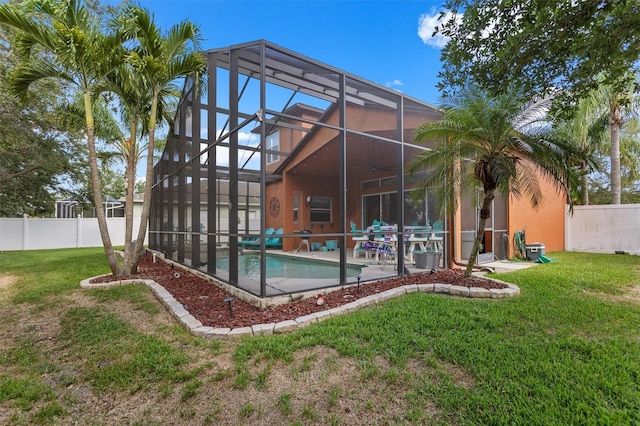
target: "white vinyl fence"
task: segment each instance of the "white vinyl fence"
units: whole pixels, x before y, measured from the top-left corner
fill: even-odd
[[[640,254],[640,204],[622,204],[620,205],[607,205],[575,206],[573,215],[567,214],[565,230],[565,250],[570,251],[578,251],[598,253],[612,253],[619,251],[635,254]]]
[[[44,249],[88,247],[101,247],[102,243],[96,218],[72,218],[68,219],[48,218],[28,218],[0,218],[0,251],[31,250]],[[107,222],[112,244],[116,246],[123,246],[125,233],[125,218],[108,218]],[[137,235],[140,221],[138,217],[134,221],[134,239]]]
[[[619,251],[640,255],[640,204],[575,206],[573,215],[566,214],[565,239],[565,250],[570,251],[579,251],[599,253],[611,253]],[[53,218],[0,218],[0,251],[87,247],[102,247],[96,218],[88,218],[57,219]],[[125,218],[107,218],[112,244],[119,246],[125,245],[124,236]],[[139,218],[134,220],[134,237],[139,226]]]

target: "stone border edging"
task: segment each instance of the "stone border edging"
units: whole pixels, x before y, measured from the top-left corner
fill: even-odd
[[[514,296],[520,294],[519,286],[492,279],[509,287],[504,289],[488,289],[453,285],[449,284],[415,284],[398,287],[359,299],[334,308],[299,317],[294,320],[285,320],[277,323],[261,324],[237,328],[216,328],[204,325],[187,311],[164,287],[152,280],[144,279],[119,280],[107,283],[91,283],[90,281],[96,277],[91,277],[80,282],[80,288],[101,288],[136,283],[143,283],[149,287],[160,301],[179,322],[185,328],[194,335],[201,337],[219,339],[277,334],[296,330],[332,317],[352,312],[362,308],[386,301],[392,298],[414,292],[446,294],[463,297],[500,299]]]

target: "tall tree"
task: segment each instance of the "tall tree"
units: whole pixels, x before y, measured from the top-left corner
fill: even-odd
[[[55,198],[54,194],[62,189],[62,185],[75,182],[84,170],[77,164],[82,155],[82,134],[71,129],[57,119],[58,108],[64,95],[59,85],[49,81],[34,85],[33,90],[34,96],[30,97],[28,103],[23,104],[10,96],[1,96],[0,101],[0,216],[11,217],[21,216],[25,214],[33,216],[50,216],[54,213]],[[10,46],[14,36],[9,28],[0,28],[0,93],[8,93],[8,73],[15,65],[17,59],[12,53]]]
[[[100,172],[100,180],[103,195],[119,198],[125,194],[125,178],[121,176],[119,165],[126,165],[124,158],[123,147],[125,139],[119,122],[113,112],[116,103],[114,99],[106,99],[102,96],[97,96],[93,102],[95,126],[94,131],[96,142],[96,156],[98,160],[98,168]],[[85,125],[84,101],[82,97],[73,98],[58,111],[59,121],[72,129],[84,131]],[[90,173],[85,173],[84,177],[79,180],[79,186],[69,188],[66,192],[68,196],[80,201],[95,204],[93,199],[91,186]]]
[[[640,161],[640,129],[637,116],[626,120],[620,131],[620,163],[621,203],[638,203],[640,194]],[[610,141],[611,133],[609,127],[609,114],[603,109],[600,120],[602,129],[598,136],[602,139],[596,143],[593,153],[601,167],[590,175],[590,204],[611,204],[611,190],[610,165],[611,145]]]
[[[23,53],[24,61],[15,69],[11,92],[24,98],[29,87],[36,81],[48,78],[63,80],[76,87],[83,97],[94,203],[98,206],[103,205],[95,139],[94,96],[107,90],[117,96],[130,117],[130,139],[120,139],[123,157],[126,161],[125,174],[128,180],[126,225],[127,243],[132,235],[133,186],[136,159],[139,154],[137,122],[141,120],[148,136],[145,191],[141,223],[135,245],[125,244],[124,262],[118,262],[111,243],[103,209],[96,209],[101,236],[113,276],[130,275],[136,273],[146,233],[150,210],[156,122],[167,119],[164,106],[168,98],[176,93],[175,80],[189,76],[198,84],[206,69],[206,61],[198,51],[200,36],[198,28],[188,21],[175,25],[164,35],[146,10],[125,3],[122,9],[110,10],[116,16],[110,31],[83,4],[81,0],[66,0],[59,2],[48,0],[35,0],[28,3],[29,8],[26,13],[11,5],[0,5],[0,22],[13,26],[22,34],[23,40],[15,46]],[[32,56],[30,47],[40,45],[45,55]]]
[[[471,86],[465,86],[459,93],[444,100],[442,105],[443,119],[433,122],[425,122],[418,127],[415,136],[417,142],[444,141],[432,149],[424,151],[414,158],[409,168],[411,174],[426,172],[418,186],[440,191],[444,200],[455,200],[463,190],[480,187],[483,194],[479,225],[466,270],[466,275],[470,276],[478,254],[496,190],[504,196],[528,197],[534,209],[544,200],[540,182],[543,177],[553,182],[558,192],[566,195],[571,203],[570,192],[578,187],[579,177],[572,165],[574,158],[580,155],[579,149],[573,144],[556,136],[550,129],[549,123],[544,121],[550,102],[545,99],[523,104],[519,93],[507,90],[502,96],[490,97],[484,90]],[[452,210],[457,206],[450,203]]]
[[[52,79],[64,81],[81,94],[84,100],[86,129],[93,195],[96,206],[103,206],[94,132],[93,104],[91,94],[93,86],[100,81],[122,61],[122,47],[123,39],[120,33],[105,34],[99,21],[84,6],[79,0],[52,1],[48,0],[35,0],[25,4],[27,9],[11,4],[0,4],[0,22],[10,26],[19,32],[20,40],[14,45],[23,58],[13,72],[10,89],[11,93],[22,99],[26,98],[33,84],[44,79]],[[96,209],[100,233],[111,271],[115,275],[121,275],[121,270],[109,235],[104,211],[100,208]],[[33,49],[37,45],[38,50]]]
[[[607,84],[602,84],[595,92],[595,99],[597,99],[602,110],[603,115],[607,117],[610,130],[610,176],[611,204],[620,204],[622,191],[621,182],[621,163],[620,144],[621,132],[625,121],[640,111],[640,100],[635,93],[637,86],[637,81],[635,76],[627,76],[627,85],[622,88]]]
[[[589,96],[580,100],[574,112],[568,116],[562,114],[555,118],[558,122],[557,130],[566,135],[567,138],[575,142],[585,154],[585,157],[595,158],[596,154],[601,150],[602,140],[601,136],[608,122],[601,114],[599,101],[593,96]],[[589,204],[589,177],[592,172],[600,169],[598,163],[594,161],[591,166],[586,160],[582,159],[577,166],[580,171],[581,182],[580,184],[581,202],[584,206]]]
[[[600,84],[596,76],[603,76],[606,83],[621,91],[625,85],[625,75],[629,70],[637,69],[640,56],[640,3],[636,0],[560,0],[554,1],[446,0],[443,7],[457,12],[438,27],[437,32],[451,39],[442,52],[443,63],[441,88],[461,86],[468,80],[475,81],[491,89],[492,94],[500,94],[506,84],[514,84],[524,88],[530,96],[553,92],[565,97],[581,98]]]
[[[165,35],[156,25],[148,11],[139,7],[134,7],[121,17],[122,27],[130,31],[129,36],[135,37],[138,43],[127,55],[127,62],[139,78],[149,100],[148,117],[146,131],[148,135],[145,188],[141,222],[134,249],[130,252],[125,251],[125,263],[132,273],[136,271],[139,259],[139,253],[142,249],[150,212],[155,142],[155,131],[158,120],[163,118],[162,111],[168,97],[177,92],[176,81],[188,77],[194,81],[194,89],[199,90],[202,77],[206,71],[206,60],[199,51],[201,36],[198,27],[187,20],[172,26]]]

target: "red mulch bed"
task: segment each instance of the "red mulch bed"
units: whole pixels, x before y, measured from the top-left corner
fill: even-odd
[[[231,295],[214,284],[192,273],[179,268],[172,269],[168,263],[158,260],[154,265],[151,254],[147,253],[142,258],[139,265],[139,273],[134,276],[120,278],[123,279],[151,279],[161,285],[196,318],[206,326],[235,328],[260,324],[275,323],[336,307],[373,294],[404,285],[435,283],[452,284],[470,287],[479,287],[487,289],[506,288],[504,284],[478,277],[464,277],[464,271],[456,269],[439,270],[434,273],[428,272],[415,274],[362,284],[358,293],[355,287],[344,288],[323,294],[324,304],[318,305],[315,298],[305,299],[266,309],[261,309],[236,298],[232,301],[233,317],[229,314],[228,306],[223,300]],[[92,282],[109,282],[114,280],[110,274],[90,281]],[[179,278],[174,277],[174,272],[179,272]]]

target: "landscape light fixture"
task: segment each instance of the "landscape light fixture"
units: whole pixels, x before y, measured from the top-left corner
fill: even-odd
[[[233,318],[232,306],[231,302],[234,300],[233,297],[226,297],[224,300],[225,303],[227,304],[230,315]]]

